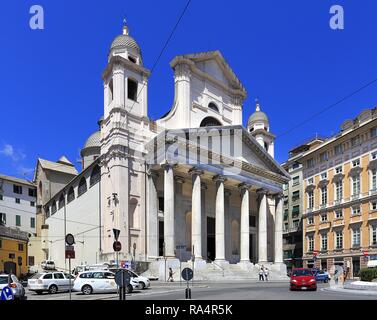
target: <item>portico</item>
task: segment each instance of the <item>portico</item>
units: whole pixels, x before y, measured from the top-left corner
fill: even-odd
[[[282,263],[282,202],[280,188],[273,182],[277,177],[266,171],[262,172],[259,168],[248,166],[241,161],[236,165],[240,171],[233,168],[234,172],[227,172],[219,169],[219,165],[207,164],[191,164],[185,156],[185,161],[176,154],[182,154],[178,142],[176,148],[171,148],[176,156],[174,161],[166,152],[164,156],[166,163],[150,165],[154,177],[158,177],[153,191],[155,199],[159,198],[164,203],[162,215],[165,258],[170,259],[179,259],[183,261],[189,261],[194,254],[196,261],[205,261],[219,265],[240,263],[244,265],[276,263]],[[153,252],[160,252],[157,240],[147,246],[154,247]],[[240,139],[249,139],[241,134]],[[255,240],[253,244],[250,240],[252,235]],[[187,141],[181,145],[191,144]],[[213,158],[216,152],[212,151]],[[257,171],[259,176],[256,180]]]

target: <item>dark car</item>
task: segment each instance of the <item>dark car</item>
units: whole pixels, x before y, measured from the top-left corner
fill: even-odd
[[[327,271],[322,270],[318,269],[312,269],[312,273],[313,273],[317,282],[322,282],[326,283],[329,282],[330,278],[329,273],[328,275]]]
[[[312,269],[304,268],[297,268],[292,270],[292,272],[290,282],[290,290],[311,290],[316,291],[317,289],[317,283],[314,275],[311,270]]]

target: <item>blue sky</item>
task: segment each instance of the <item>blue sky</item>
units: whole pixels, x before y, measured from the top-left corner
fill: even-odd
[[[271,131],[277,135],[276,157],[279,162],[285,161],[289,149],[317,133],[326,136],[337,132],[344,119],[353,118],[362,110],[377,105],[377,84],[373,85],[303,126],[284,136],[279,135],[302,121],[377,77],[377,2],[373,0],[354,1],[326,0],[286,1],[268,0],[258,1],[192,0],[189,8],[150,79],[149,86],[149,115],[156,120],[169,110],[173,101],[173,73],[169,64],[175,55],[219,49],[248,91],[248,97],[244,104],[244,124],[253,111],[255,96],[260,98],[262,109],[270,117]],[[79,151],[88,136],[97,129],[97,122],[103,111],[103,95],[101,74],[106,65],[108,50],[113,38],[121,33],[122,21],[126,15],[131,33],[142,48],[144,65],[151,68],[185,5],[187,0],[136,1],[120,0],[93,1],[85,0],[41,0],[27,1],[16,0],[3,2],[0,23],[0,64],[2,73],[0,91],[1,120],[0,133],[0,172],[11,175],[32,177],[32,170],[38,157],[56,161],[63,154],[78,165]],[[29,26],[29,8],[35,4],[43,5],[45,13],[45,30],[31,30]],[[336,4],[343,5],[345,12],[345,29],[334,31],[329,27],[330,7]]]

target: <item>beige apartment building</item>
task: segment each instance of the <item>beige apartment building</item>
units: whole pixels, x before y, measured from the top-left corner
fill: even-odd
[[[355,120],[348,120],[343,123],[338,134],[328,139],[315,148],[308,151],[301,157],[300,161],[303,165],[304,210],[303,221],[303,265],[309,267],[316,267],[329,270],[336,264],[348,269],[348,277],[356,277],[360,269],[367,265],[368,260],[377,259],[377,108],[369,110],[364,110]]]

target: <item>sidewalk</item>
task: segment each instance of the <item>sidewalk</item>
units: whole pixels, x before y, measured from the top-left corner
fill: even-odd
[[[353,294],[355,293],[359,294],[372,295],[377,296],[377,283],[366,282],[362,281],[352,281],[354,282],[349,282],[347,283],[343,286],[331,286],[327,288],[322,289],[322,290],[327,291],[339,292],[344,293],[349,293]]]

